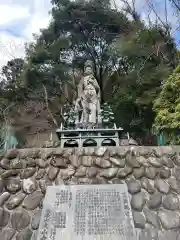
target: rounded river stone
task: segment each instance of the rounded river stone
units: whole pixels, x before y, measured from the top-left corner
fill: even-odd
[[[180,217],[178,213],[174,211],[166,210],[160,210],[158,213],[159,218],[164,228],[169,230],[172,229],[178,229],[180,226]]]
[[[173,160],[176,165],[180,166],[180,156],[179,155],[175,155],[177,156],[174,156]]]
[[[145,166],[149,166],[148,161],[148,159],[143,156],[137,156],[136,159],[140,164],[140,165]]]
[[[145,203],[145,197],[144,193],[139,193],[134,195],[133,195],[131,200],[131,204],[132,208],[138,211],[142,211],[142,209]]]
[[[139,235],[139,240],[158,240],[158,233],[157,229],[153,228],[148,228],[141,230],[141,231]]]
[[[58,185],[64,185],[64,181],[61,176],[61,173],[59,172],[55,180],[55,184]]]
[[[14,229],[10,228],[7,228],[3,229],[0,233],[0,239],[5,240],[12,240],[12,239],[16,232]]]
[[[23,207],[27,209],[28,210],[33,210],[37,207],[38,207],[40,203],[44,196],[41,192],[41,190],[40,192],[39,190],[35,192],[25,198],[23,203]]]
[[[108,180],[102,177],[97,177],[97,183],[100,184],[109,184]]]
[[[137,161],[135,156],[132,156],[132,154],[128,154],[127,156],[126,154],[126,164],[133,168],[139,168],[140,166],[139,162]]]
[[[24,199],[26,195],[23,193],[19,193],[15,195],[13,195],[11,196],[6,205],[9,210],[11,210],[17,207],[21,204]]]
[[[136,228],[142,228],[142,230],[145,226],[146,221],[144,215],[142,213],[133,211],[132,214],[133,214],[134,224]]]
[[[36,168],[25,168],[27,169],[23,169],[20,173],[21,180],[22,179],[26,179],[31,177],[35,174],[36,170]]]
[[[105,147],[100,147],[96,149],[95,154],[99,157],[100,157],[104,156],[105,152],[106,154],[107,148]]]
[[[35,230],[39,228],[40,219],[41,217],[41,212],[43,211],[39,210],[36,210],[32,217],[31,224],[32,229]]]
[[[11,160],[10,167],[12,169],[23,169],[23,163],[20,159],[16,158],[16,159]]]
[[[78,177],[82,177],[86,176],[86,171],[87,167],[81,166],[76,170],[75,176]]]
[[[170,169],[166,167],[162,167],[164,168],[161,168],[160,173],[160,177],[164,179],[166,179],[170,177],[171,173]]]
[[[4,158],[0,161],[0,165],[2,168],[7,170],[10,169],[10,159]]]
[[[67,184],[72,185],[77,185],[78,183],[78,178],[77,178],[73,176],[67,183]]]
[[[139,182],[135,180],[131,179],[133,180],[128,181],[127,185],[129,193],[134,194],[135,194],[141,191],[141,186]]]
[[[88,178],[79,178],[79,183],[82,184],[91,184],[92,182],[92,180]]]
[[[144,188],[147,192],[151,194],[155,192],[155,190],[152,183],[151,183],[149,179],[145,178],[142,178],[141,180],[141,184],[142,188]]]
[[[66,168],[68,167],[67,162],[68,161],[64,158],[60,157],[55,157],[51,160],[51,164],[55,167]]]
[[[82,156],[82,163],[85,167],[89,167],[93,165],[94,163],[94,158],[91,156]]]
[[[170,178],[168,181],[169,184],[171,189],[174,191],[178,193],[180,193],[180,182],[178,181],[174,178]]]
[[[119,158],[120,159],[110,157],[109,160],[110,162],[117,166],[122,168],[123,167],[125,166],[125,159],[121,158],[123,159]]]
[[[4,209],[2,208],[0,208],[0,229],[4,228],[8,223],[10,218],[10,213]]]
[[[132,167],[127,166],[123,167],[125,168],[119,169],[117,176],[117,177],[121,178],[125,178],[132,173],[133,170]]]
[[[36,175],[36,179],[38,180],[43,178],[46,173],[45,169],[39,169]]]
[[[162,194],[158,193],[154,193],[153,196],[152,194],[147,204],[149,205],[147,206],[151,209],[155,209],[159,207],[161,205],[162,201]]]
[[[7,190],[8,191],[12,193],[15,193],[21,189],[21,183],[20,179],[16,178],[8,178],[10,179],[5,179],[4,182],[5,182],[5,186]]]
[[[19,152],[18,151],[17,149],[10,149],[12,150],[8,150],[5,156],[5,158],[12,159],[16,158],[17,157]]]
[[[150,210],[145,208],[143,211],[146,218],[146,221],[154,226],[154,227],[159,228],[160,227],[160,223],[156,213],[152,211],[150,211]]]
[[[5,171],[1,174],[1,178],[3,179],[18,175],[20,171],[19,169],[14,169]]]
[[[179,200],[177,196],[178,195],[172,194],[167,195],[166,197],[164,197],[163,201],[163,205],[165,209],[172,210],[177,210],[179,207]]]
[[[174,175],[177,180],[180,181],[180,167],[176,167],[174,170]]]
[[[144,167],[140,167],[142,168],[134,168],[133,173],[134,177],[137,179],[139,179],[143,177],[144,175]]]
[[[108,168],[110,169],[106,169],[99,173],[101,174],[98,174],[102,177],[108,178],[112,178],[115,177],[118,171],[118,168]]]
[[[36,167],[36,160],[32,158],[28,158],[30,157],[26,158],[26,166],[29,167]]]
[[[146,167],[145,170],[145,176],[150,179],[155,179],[155,178],[157,174],[157,170],[153,167]]]
[[[37,188],[37,183],[35,179],[36,178],[30,178],[28,179],[24,179],[23,182],[23,191],[28,194],[30,194],[34,192]]]
[[[157,167],[157,168],[162,166],[162,164],[157,158],[153,157],[149,157],[148,160],[148,161],[153,167]]]
[[[50,180],[55,180],[56,177],[59,171],[59,168],[51,167],[50,167],[48,172],[48,176]]]
[[[19,231],[24,229],[29,225],[30,221],[30,217],[27,211],[26,211],[22,209],[20,210],[14,211],[11,216],[11,224],[13,228],[14,229]]]
[[[70,166],[68,168],[64,169],[60,169],[60,172],[59,173],[62,179],[65,180],[69,179],[70,177],[74,175],[75,171],[74,167]]]
[[[164,180],[162,179],[158,179],[157,181],[156,179],[155,186],[161,193],[163,193],[167,194],[169,192],[169,188],[170,188],[168,183]]]
[[[22,231],[17,234],[16,239],[17,240],[31,240],[31,238],[33,233],[30,229],[26,229]]]
[[[46,168],[48,165],[48,161],[42,160],[44,159],[38,158],[40,159],[36,159],[36,164],[41,168]]]
[[[4,180],[2,179],[0,179],[0,193],[3,191],[4,187]]]
[[[87,167],[86,175],[90,178],[96,177],[97,173],[98,173],[98,169],[95,167],[89,167],[88,169]]]
[[[173,168],[174,166],[173,162],[170,157],[169,157],[165,155],[163,156],[162,156],[161,160],[163,164],[169,168]]]
[[[101,158],[97,158],[95,159],[95,163],[97,166],[101,166],[100,167],[105,169],[106,168],[110,168],[112,164],[107,160],[105,160]]]
[[[158,236],[158,240],[179,240],[177,231],[171,230],[163,232],[159,231]]]
[[[74,154],[70,156],[69,159],[71,163],[72,166],[76,168],[81,167],[79,166],[83,163],[82,162],[81,156]]]
[[[112,178],[112,183],[115,184],[124,184],[123,180],[121,180],[118,178],[114,178],[113,180]]]
[[[46,192],[46,180],[42,179],[40,180],[39,181],[39,187],[42,193],[45,194]]]
[[[1,194],[0,197],[0,206],[1,206],[9,199],[10,195],[10,193],[6,192],[5,192]]]

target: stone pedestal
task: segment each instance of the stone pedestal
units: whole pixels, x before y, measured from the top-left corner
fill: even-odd
[[[67,130],[57,129],[56,133],[61,143],[61,148],[68,147],[87,147],[114,146],[118,146],[120,145],[119,136],[123,129],[119,128],[117,129],[85,129]]]

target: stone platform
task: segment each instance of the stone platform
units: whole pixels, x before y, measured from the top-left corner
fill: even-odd
[[[61,147],[63,148],[72,147],[88,147],[95,146],[93,147],[110,146],[119,146],[120,144],[120,135],[123,129],[119,128],[114,129],[104,129],[98,128],[100,129],[85,129],[67,130],[57,129],[56,132],[59,139],[61,143]]]
[[[114,147],[78,148],[64,149],[60,148],[52,149],[26,149],[9,151],[4,155],[0,155],[0,239],[5,240],[23,240],[25,235],[27,240],[37,240],[37,234],[42,208],[47,186],[67,184],[67,185],[88,184],[126,184],[128,189],[133,218],[138,240],[180,240],[180,147]]]

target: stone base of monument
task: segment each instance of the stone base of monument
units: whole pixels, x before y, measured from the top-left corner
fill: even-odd
[[[131,208],[128,196],[128,192],[126,184],[116,184],[112,185],[98,185],[56,186],[48,187],[44,201],[39,230],[38,240],[57,240],[61,239],[72,240],[78,240],[82,239],[91,240],[136,240],[136,234],[132,215]]]
[[[60,144],[62,148],[77,147],[87,147],[114,146],[120,146],[120,137],[121,133],[123,130],[122,128],[110,129],[103,129],[97,128],[99,129],[77,129],[67,130],[57,129],[56,132],[59,139],[61,143]]]

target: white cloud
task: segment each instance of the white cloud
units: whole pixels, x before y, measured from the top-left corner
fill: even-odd
[[[23,7],[19,5],[15,5],[13,6],[12,4],[12,6],[5,4],[0,4],[0,17],[1,15],[0,25],[8,24],[9,23],[15,20],[17,20],[29,17],[30,15],[29,9],[27,7]]]
[[[10,59],[17,57],[24,57],[24,43],[33,40],[32,34],[34,33],[38,34],[40,29],[45,27],[48,25],[50,17],[48,13],[51,8],[50,0],[0,0],[0,14],[1,18],[0,23],[0,69]],[[136,0],[136,9],[141,15],[142,19],[147,20],[148,12],[148,0]],[[154,3],[160,17],[164,19],[164,0],[152,0]],[[177,24],[177,18],[173,14],[173,10],[168,5],[168,18],[171,23],[173,23],[173,29],[175,29]],[[113,4],[114,2],[118,8],[122,8],[122,4],[121,0],[112,0]],[[155,16],[152,13],[151,18],[155,20]],[[129,0],[130,4],[133,0]],[[11,33],[14,32],[15,34]]]
[[[51,6],[50,0],[42,0],[36,1],[34,0],[33,9],[33,13],[31,17],[31,20],[26,27],[26,29],[24,29],[24,34],[27,39],[32,40],[32,33],[34,33],[38,34],[41,28],[43,28],[47,27],[50,20],[49,9],[50,11],[52,4]]]
[[[1,18],[0,23],[0,68],[7,63],[7,61],[13,58],[20,57],[24,57],[25,51],[24,47],[24,43],[33,40],[32,33],[39,33],[40,28],[43,28],[47,26],[50,18],[48,14],[49,10],[51,9],[51,5],[50,0],[0,0],[0,14]],[[22,30],[21,28],[22,25]]]

